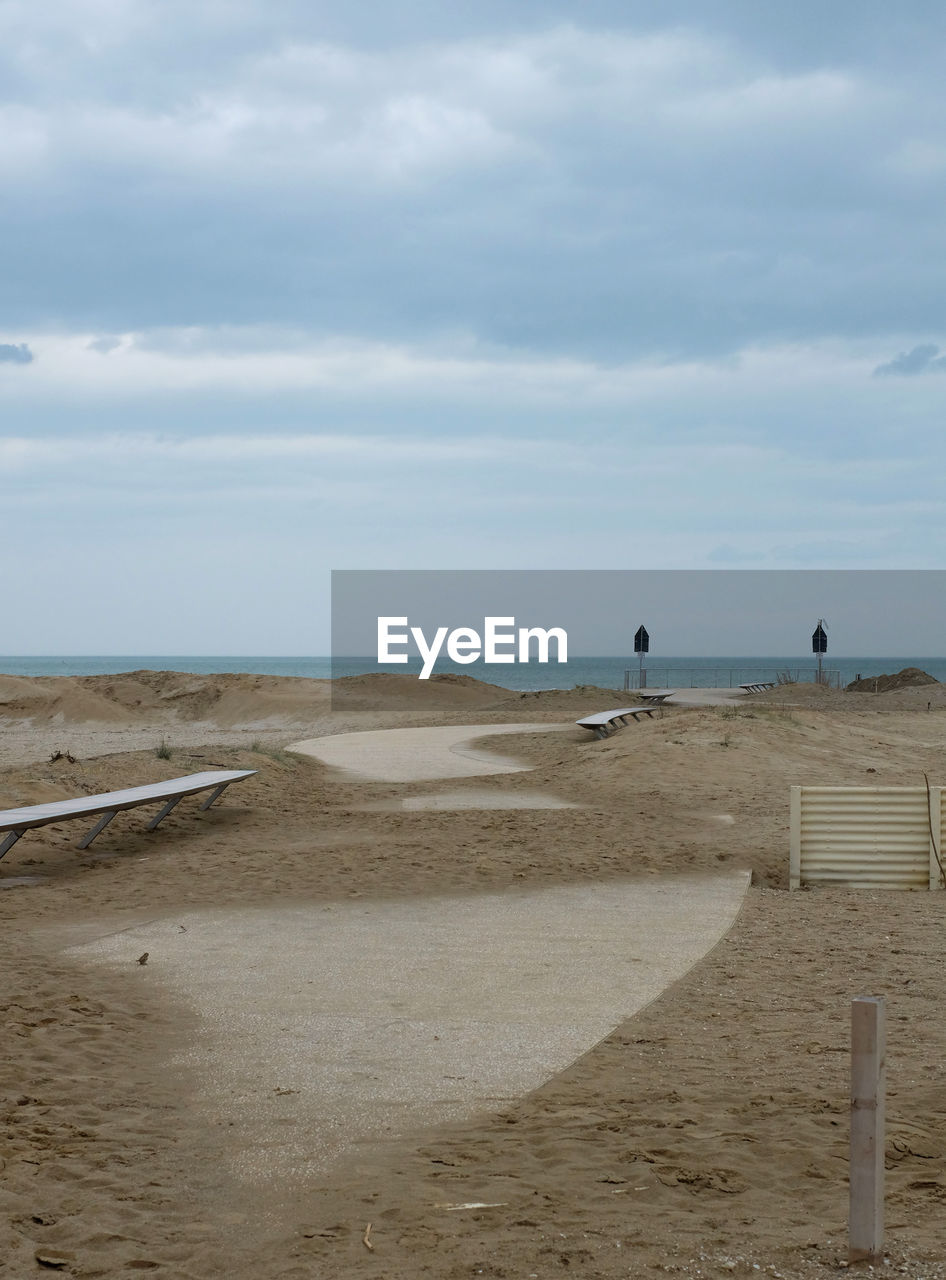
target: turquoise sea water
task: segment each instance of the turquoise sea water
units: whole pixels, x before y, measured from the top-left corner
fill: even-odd
[[[85,656],[0,656],[0,673],[28,676],[79,676],[113,674],[144,669],[210,674],[235,672],[324,679],[381,670],[404,674],[420,672],[420,661],[382,668],[371,658],[232,656],[128,655],[93,655]],[[649,656],[645,666],[647,687],[733,687],[752,680],[775,680],[780,673],[790,673],[794,678],[811,681],[818,666],[813,656]],[[637,687],[639,666],[636,656],[572,657],[567,664],[487,665],[481,662],[461,665],[446,660],[437,662],[436,672],[468,675],[511,689],[522,691],[590,685],[623,689],[625,669],[631,672],[630,687]],[[946,683],[946,658],[917,656],[857,657],[827,657],[823,666],[842,686],[857,677],[896,672],[907,666],[918,667]]]

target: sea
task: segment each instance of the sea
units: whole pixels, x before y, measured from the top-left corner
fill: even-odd
[[[753,681],[816,681],[818,662],[810,656],[648,656],[642,667],[638,657],[614,656],[570,657],[567,664],[486,664],[480,661],[462,665],[444,659],[436,664],[435,672],[468,675],[518,692],[593,685],[618,690],[646,687],[734,687]],[[139,670],[172,671],[197,674],[242,673],[324,679],[382,671],[400,674],[419,674],[419,658],[402,665],[380,666],[373,657],[190,655],[0,656],[0,673],[23,676],[85,676],[126,673]],[[822,665],[825,682],[841,688],[854,679],[898,672],[906,667],[918,667],[938,680],[946,683],[946,657],[903,656],[830,658],[825,654]]]

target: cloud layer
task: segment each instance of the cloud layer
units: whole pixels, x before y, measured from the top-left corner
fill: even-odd
[[[319,22],[268,23],[254,4],[226,36],[210,12],[185,20],[194,37],[186,51],[166,32],[163,7],[145,3],[66,5],[71,21],[46,23],[15,2],[5,8],[7,73],[14,90],[3,109],[0,162],[9,195],[1,241],[9,322],[36,324],[54,312],[86,325],[122,330],[156,325],[266,323],[401,339],[461,329],[485,342],[617,358],[730,351],[765,338],[779,341],[844,332],[864,335],[938,322],[943,268],[927,249],[938,236],[946,157],[935,123],[938,89],[908,66],[877,68],[835,61],[813,44],[806,66],[775,58],[729,29],[549,27],[410,40],[377,48],[366,29],[342,39],[319,34]]]
[[[28,593],[66,544],[83,550],[69,577],[91,649],[106,647],[118,614],[87,609],[111,562],[194,565],[185,615],[213,649],[223,602],[196,590],[228,545],[240,546],[241,577],[280,611],[272,565],[344,567],[715,565],[938,566],[946,553],[940,474],[944,267],[941,245],[946,176],[941,67],[946,11],[923,0],[901,13],[869,0],[769,11],[757,4],[597,0],[560,8],[536,1],[330,5],[319,0],[186,5],[179,0],[72,0],[46,8],[13,0],[0,7],[0,264],[4,285],[0,324],[0,472],[17,513],[18,554],[0,568],[0,587]],[[7,645],[50,647],[28,609]],[[301,652],[314,644],[298,633],[280,645]],[[324,624],[324,596],[310,604]]]

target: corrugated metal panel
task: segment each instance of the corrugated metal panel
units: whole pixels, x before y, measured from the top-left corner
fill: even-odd
[[[832,884],[866,888],[922,889],[941,887],[939,868],[932,851],[930,830],[939,832],[941,852],[944,834],[940,788],[912,787],[883,787],[869,788],[808,786],[791,788],[791,836],[790,887]]]

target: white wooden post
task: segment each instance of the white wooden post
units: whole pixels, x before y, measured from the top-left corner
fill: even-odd
[[[883,997],[859,997],[852,1001],[850,1173],[849,1261],[876,1260],[882,1256],[884,1225],[885,1041],[885,1010]]]
[[[939,786],[929,787],[928,798],[929,802],[930,834],[929,867],[929,890],[939,890],[945,887],[940,874],[939,859],[943,856],[941,847],[942,817],[942,794],[943,788]]]
[[[801,824],[802,790],[801,786],[790,786],[790,859],[789,886],[790,890],[800,889],[801,879]]]

